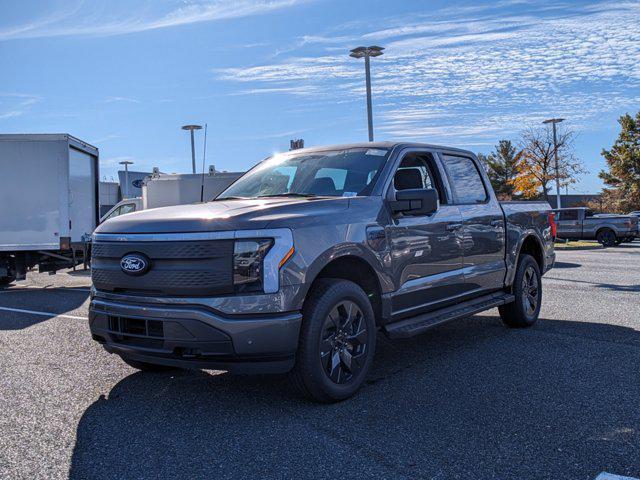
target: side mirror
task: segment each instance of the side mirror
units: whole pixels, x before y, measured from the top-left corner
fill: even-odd
[[[439,204],[438,192],[434,189],[408,189],[396,191],[396,200],[391,203],[391,207],[394,212],[400,212],[412,215],[428,215],[437,211]]]

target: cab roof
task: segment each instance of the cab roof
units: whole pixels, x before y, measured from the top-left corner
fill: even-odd
[[[460,153],[475,156],[471,151],[453,147],[432,144],[416,142],[380,141],[381,142],[364,142],[348,144],[340,144],[319,146],[293,150],[286,153],[295,152],[295,153],[302,152],[317,152],[331,150],[342,150],[358,148],[367,148],[374,149],[378,148],[383,149],[408,148],[420,148],[441,150]]]

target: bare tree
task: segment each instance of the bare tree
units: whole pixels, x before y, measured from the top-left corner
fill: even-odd
[[[517,179],[515,183],[527,184],[541,190],[544,198],[548,199],[550,188],[550,184],[555,178],[556,174],[555,167],[553,134],[550,127],[530,127],[523,132],[520,146],[522,151],[521,178]],[[557,134],[558,164],[558,171],[561,187],[567,186],[576,182],[579,176],[587,172],[582,163],[575,155],[573,145],[575,137],[575,132],[568,129],[560,129]]]

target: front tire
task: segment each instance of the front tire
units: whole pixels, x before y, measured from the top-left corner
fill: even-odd
[[[517,328],[530,327],[537,321],[540,311],[542,296],[542,287],[540,270],[538,264],[532,256],[526,254],[522,254],[519,261],[513,285],[513,293],[515,297],[515,301],[499,307],[499,311],[502,321],[509,327]]]
[[[355,394],[364,381],[372,363],[375,350],[376,334],[375,318],[371,304],[365,292],[353,282],[337,279],[320,279],[316,284],[303,309],[303,317],[295,365],[289,376],[293,385],[303,396],[318,402],[329,403],[345,400]]]
[[[0,278],[0,287],[4,287],[9,285],[15,281],[15,277],[13,276],[6,276],[8,277],[4,277]]]

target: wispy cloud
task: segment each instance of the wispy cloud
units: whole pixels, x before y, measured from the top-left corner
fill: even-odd
[[[416,138],[459,138],[477,141],[520,130],[525,122],[537,121],[552,113],[570,117],[575,124],[587,125],[604,112],[637,105],[640,92],[640,2],[602,2],[572,6],[554,3],[538,4],[512,11],[518,0],[506,0],[495,8],[479,7],[463,10],[435,12],[428,17],[422,14],[412,19],[390,20],[384,30],[372,30],[364,24],[348,24],[342,28],[348,35],[338,30],[329,34],[304,37],[299,44],[324,49],[326,54],[318,56],[300,55],[304,48],[294,49],[287,60],[257,66],[220,69],[213,71],[218,79],[241,84],[244,93],[279,92],[307,96],[312,101],[331,99],[331,103],[361,101],[364,92],[363,65],[346,56],[346,44],[380,42],[386,47],[385,54],[372,62],[376,109],[376,129],[391,137]],[[321,101],[316,108],[324,108]],[[334,53],[339,45],[342,51]]]
[[[134,98],[118,96],[113,96],[105,99],[105,103],[134,103],[136,104],[141,103],[140,100]]]
[[[37,95],[18,93],[6,93],[0,92],[0,120],[19,117],[29,112],[34,105],[40,102],[43,99]]]
[[[122,4],[118,10],[114,11],[115,2],[102,2],[94,1],[86,3],[81,1],[72,4],[68,2],[62,3],[58,9],[42,17],[17,25],[0,25],[0,40],[80,35],[93,36],[106,36],[126,34],[189,24],[222,20],[263,14],[305,3],[312,0],[218,0],[174,1]]]

